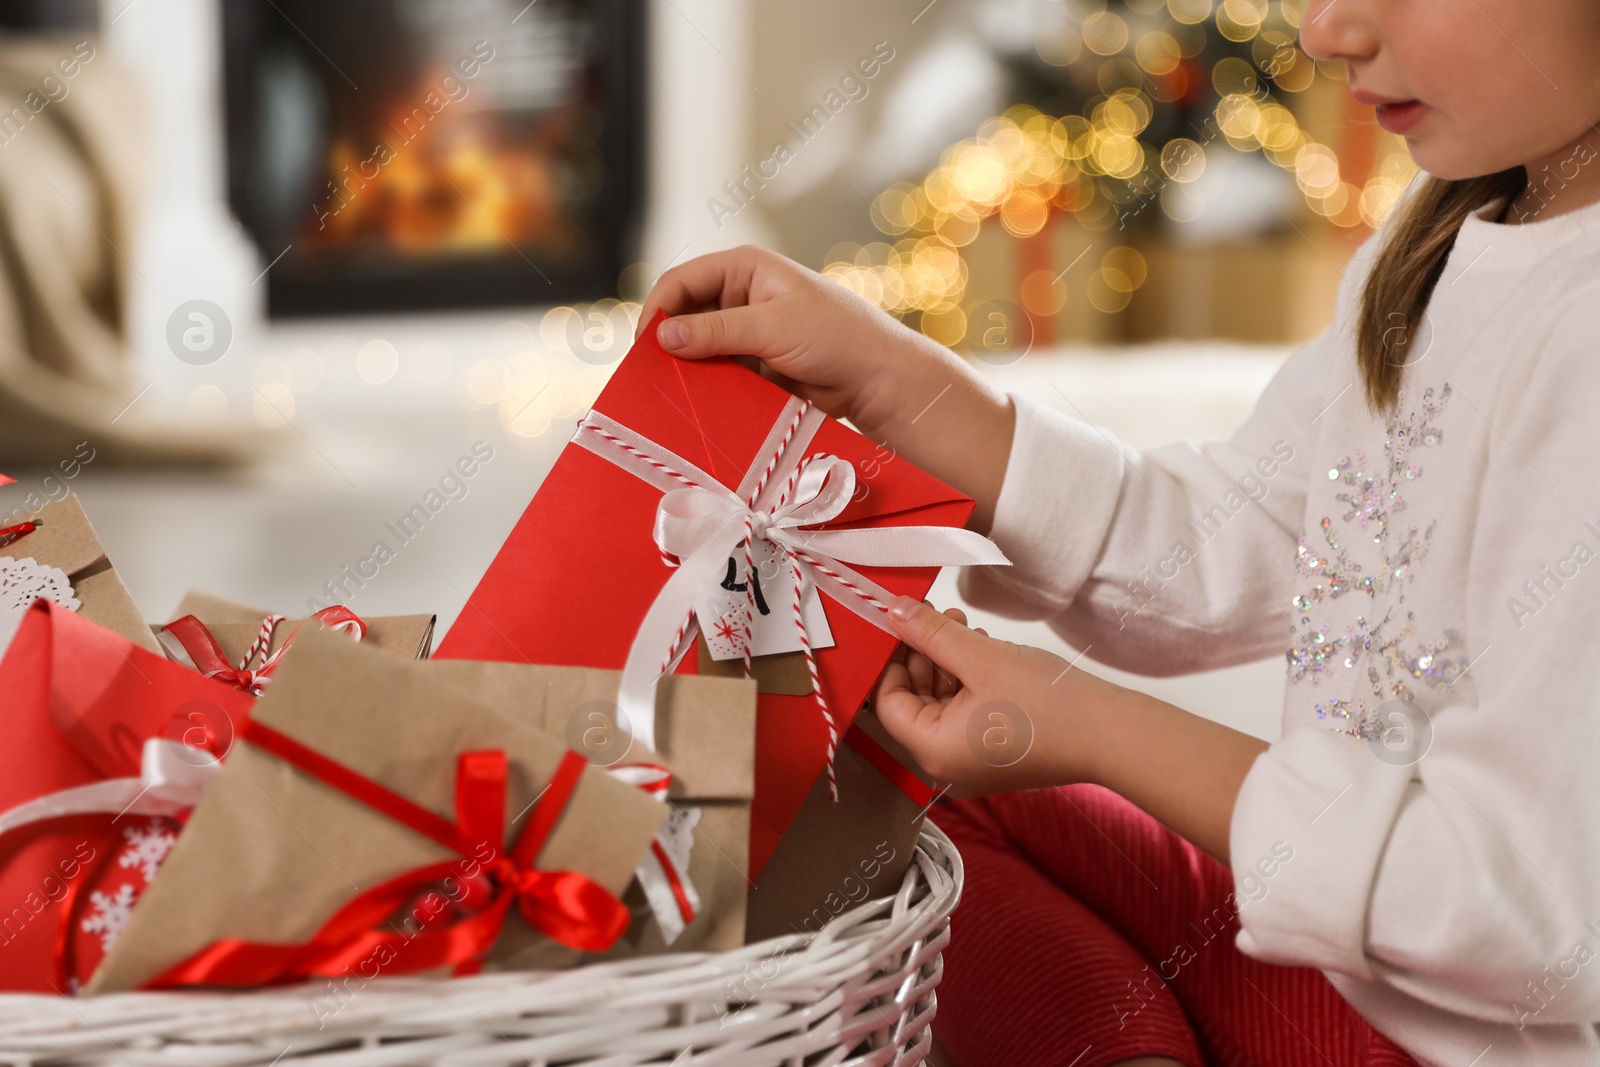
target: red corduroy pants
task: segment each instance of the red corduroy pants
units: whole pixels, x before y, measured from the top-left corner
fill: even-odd
[[[934,1029],[959,1067],[1101,1067],[1139,1056],[1164,1056],[1194,1067],[1281,1067],[1298,1064],[1350,1067],[1417,1067],[1414,1060],[1368,1024],[1316,970],[1272,965],[1246,957],[1234,947],[1239,917],[1232,872],[1120,796],[1092,785],[939,803],[930,817],[953,839],[965,862],[965,890],[953,917]]]

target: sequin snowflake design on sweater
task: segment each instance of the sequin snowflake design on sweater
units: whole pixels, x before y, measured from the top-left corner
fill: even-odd
[[[1328,674],[1342,675],[1365,664],[1372,701],[1358,695],[1348,699],[1331,698],[1314,704],[1314,714],[1334,730],[1360,738],[1381,737],[1388,728],[1374,713],[1387,701],[1412,699],[1409,680],[1420,679],[1432,686],[1451,685],[1467,664],[1465,656],[1448,657],[1445,650],[1461,647],[1461,635],[1450,630],[1432,641],[1416,641],[1416,619],[1405,607],[1406,591],[1427,553],[1435,525],[1403,527],[1397,520],[1408,508],[1401,486],[1422,476],[1423,468],[1412,453],[1441,444],[1444,435],[1438,421],[1452,394],[1451,385],[1444,383],[1437,396],[1431,387],[1424,391],[1420,405],[1403,417],[1405,390],[1385,428],[1382,458],[1371,463],[1362,451],[1339,459],[1328,471],[1328,478],[1343,488],[1334,498],[1346,508],[1337,520],[1330,515],[1320,519],[1320,538],[1299,538],[1295,573],[1312,584],[1292,599],[1297,616],[1292,647],[1286,652],[1292,684],[1308,680],[1315,686]],[[1337,629],[1326,620],[1324,604],[1352,595],[1370,602],[1371,607],[1354,615],[1354,623]],[[1347,546],[1352,541],[1371,540],[1381,563],[1368,572]]]

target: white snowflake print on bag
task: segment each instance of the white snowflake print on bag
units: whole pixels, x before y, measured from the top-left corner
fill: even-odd
[[[102,953],[110,953],[144,890],[154,879],[177,840],[178,824],[172,820],[158,817],[141,820],[122,829],[124,843],[116,856],[116,868],[132,872],[113,892],[110,884],[89,894],[89,913],[79,922],[82,933],[99,935]]]
[[[145,827],[130,827],[124,830],[123,834],[129,845],[123,849],[118,858],[119,866],[125,868],[139,868],[146,886],[153,880],[160,866],[176,842],[176,833],[169,829],[163,819],[151,819]]]
[[[90,895],[90,914],[81,921],[81,929],[84,933],[100,935],[102,951],[109,953],[129,919],[137,899],[133,884],[124,883],[113,895],[94,890]]]

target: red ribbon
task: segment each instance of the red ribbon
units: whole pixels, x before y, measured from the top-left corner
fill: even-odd
[[[533,865],[580,779],[586,761],[569,749],[508,856],[503,851],[508,764],[504,751],[467,752],[459,756],[456,786],[456,821],[450,821],[271,728],[251,720],[242,731],[243,739],[464,857],[417,868],[356,896],[304,944],[259,943],[230,938],[216,942],[150,981],[145,988],[156,989],[193,985],[234,986],[278,984],[314,977],[337,977],[354,969],[401,974],[452,966],[458,974],[479,970],[514,905],[533,928],[566,946],[585,951],[605,951],[625,932],[631,916],[620,900],[580,871],[540,871]],[[463,887],[461,899],[448,903],[437,887],[451,879]],[[390,923],[406,908],[417,929],[397,931]],[[450,922],[443,919],[452,906],[458,912],[477,909]],[[488,893],[487,903],[473,899],[473,887]]]
[[[270,615],[262,633],[268,640],[259,639],[237,667],[232,665],[210,629],[194,615],[186,615],[161,628],[161,632],[172,636],[201,673],[258,697],[298,632],[291,634],[277,652],[268,656],[265,651],[270,641],[270,624],[283,618]],[[348,631],[358,641],[365,633],[367,624],[347,608],[338,605],[317,611],[311,618],[328,628]],[[261,665],[252,670],[249,666],[256,656],[258,647],[263,658]]]
[[[0,542],[1,542],[33,532],[43,524],[30,520],[17,524],[0,528]]]
[[[921,808],[929,807],[935,797],[934,791],[901,763],[896,757],[859,725],[853,725],[844,739],[909,798]]]
[[[670,769],[661,764],[640,762],[611,767],[611,774],[620,781],[633,785],[657,801],[667,802],[672,776]],[[679,910],[680,917],[686,927],[695,920],[696,911],[682,880],[683,874],[657,838],[651,842],[651,851],[662,871]]]
[[[683,922],[686,927],[696,919],[696,912],[692,902],[688,896],[676,865],[658,840],[652,840],[651,845],[652,854],[660,865],[678,908]]]

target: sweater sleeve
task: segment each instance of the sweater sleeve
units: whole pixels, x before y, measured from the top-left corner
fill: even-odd
[[[962,575],[962,595],[975,606],[1014,617],[1043,619],[1077,648],[1090,647],[1099,662],[1148,675],[1173,675],[1250,661],[1283,651],[1292,621],[1286,609],[1319,418],[1333,404],[1361,403],[1348,341],[1354,297],[1373,245],[1369,240],[1347,270],[1335,321],[1325,332],[1292,355],[1270,382],[1246,424],[1227,440],[1183,440],[1138,452],[1103,431],[1016,395],[1016,430],[991,535],[1013,561],[1011,568],[971,568]]]
[[[1245,779],[1231,822],[1232,860],[1241,900],[1240,949],[1269,961],[1322,969],[1389,986],[1448,1011],[1521,1026],[1600,1020],[1600,807],[1590,795],[1600,767],[1600,440],[1592,409],[1600,390],[1599,340],[1591,310],[1563,316],[1533,356],[1505,359],[1515,370],[1492,395],[1457,395],[1459,417],[1491,423],[1481,481],[1457,489],[1481,495],[1465,574],[1466,616],[1459,624],[1470,660],[1446,689],[1421,692],[1405,710],[1403,759],[1377,741],[1362,744],[1314,727],[1295,730],[1260,756]]]

